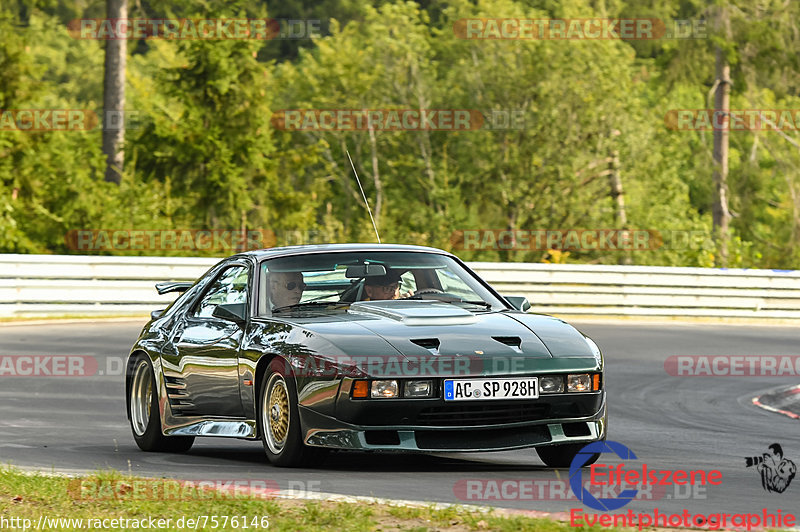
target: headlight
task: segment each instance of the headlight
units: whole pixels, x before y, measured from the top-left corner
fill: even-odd
[[[406,382],[404,389],[404,397],[413,398],[426,398],[432,396],[433,386],[432,380],[418,380]]]
[[[553,376],[543,376],[539,378],[539,390],[540,394],[549,393],[563,393],[564,389],[564,381],[563,377],[559,375]]]
[[[397,380],[377,380],[372,382],[371,387],[371,398],[398,398],[398,384]]]
[[[584,392],[592,390],[592,385],[591,378],[590,374],[573,374],[568,376],[568,392]]]

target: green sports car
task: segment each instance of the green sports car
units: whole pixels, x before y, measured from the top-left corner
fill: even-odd
[[[278,248],[241,253],[221,261],[195,282],[165,282],[157,285],[159,292],[182,292],[169,308],[154,312],[131,351],[127,366],[126,399],[134,439],[144,451],[187,451],[199,435],[261,440],[269,460],[277,467],[317,464],[328,449],[422,452],[490,451],[533,447],[548,467],[567,467],[583,445],[606,438],[607,417],[603,357],[594,342],[560,319],[525,312],[530,306],[524,298],[501,296],[453,254],[422,246],[348,244]]]

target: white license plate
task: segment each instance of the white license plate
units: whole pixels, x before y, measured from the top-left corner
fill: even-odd
[[[538,399],[538,379],[534,377],[519,378],[478,379],[444,380],[444,401],[475,400],[522,399]]]

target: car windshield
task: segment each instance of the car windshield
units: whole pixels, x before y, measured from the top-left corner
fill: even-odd
[[[458,262],[449,256],[431,253],[409,252],[347,252],[310,254],[264,260],[260,267],[259,314],[290,311],[309,307],[334,308],[338,305],[362,301],[407,299],[416,300],[437,300],[463,306],[473,311],[508,308]]]

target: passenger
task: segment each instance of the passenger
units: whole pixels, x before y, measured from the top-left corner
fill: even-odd
[[[270,297],[273,305],[273,309],[298,304],[302,297],[303,292],[306,286],[301,272],[275,272],[269,274],[270,290]]]

